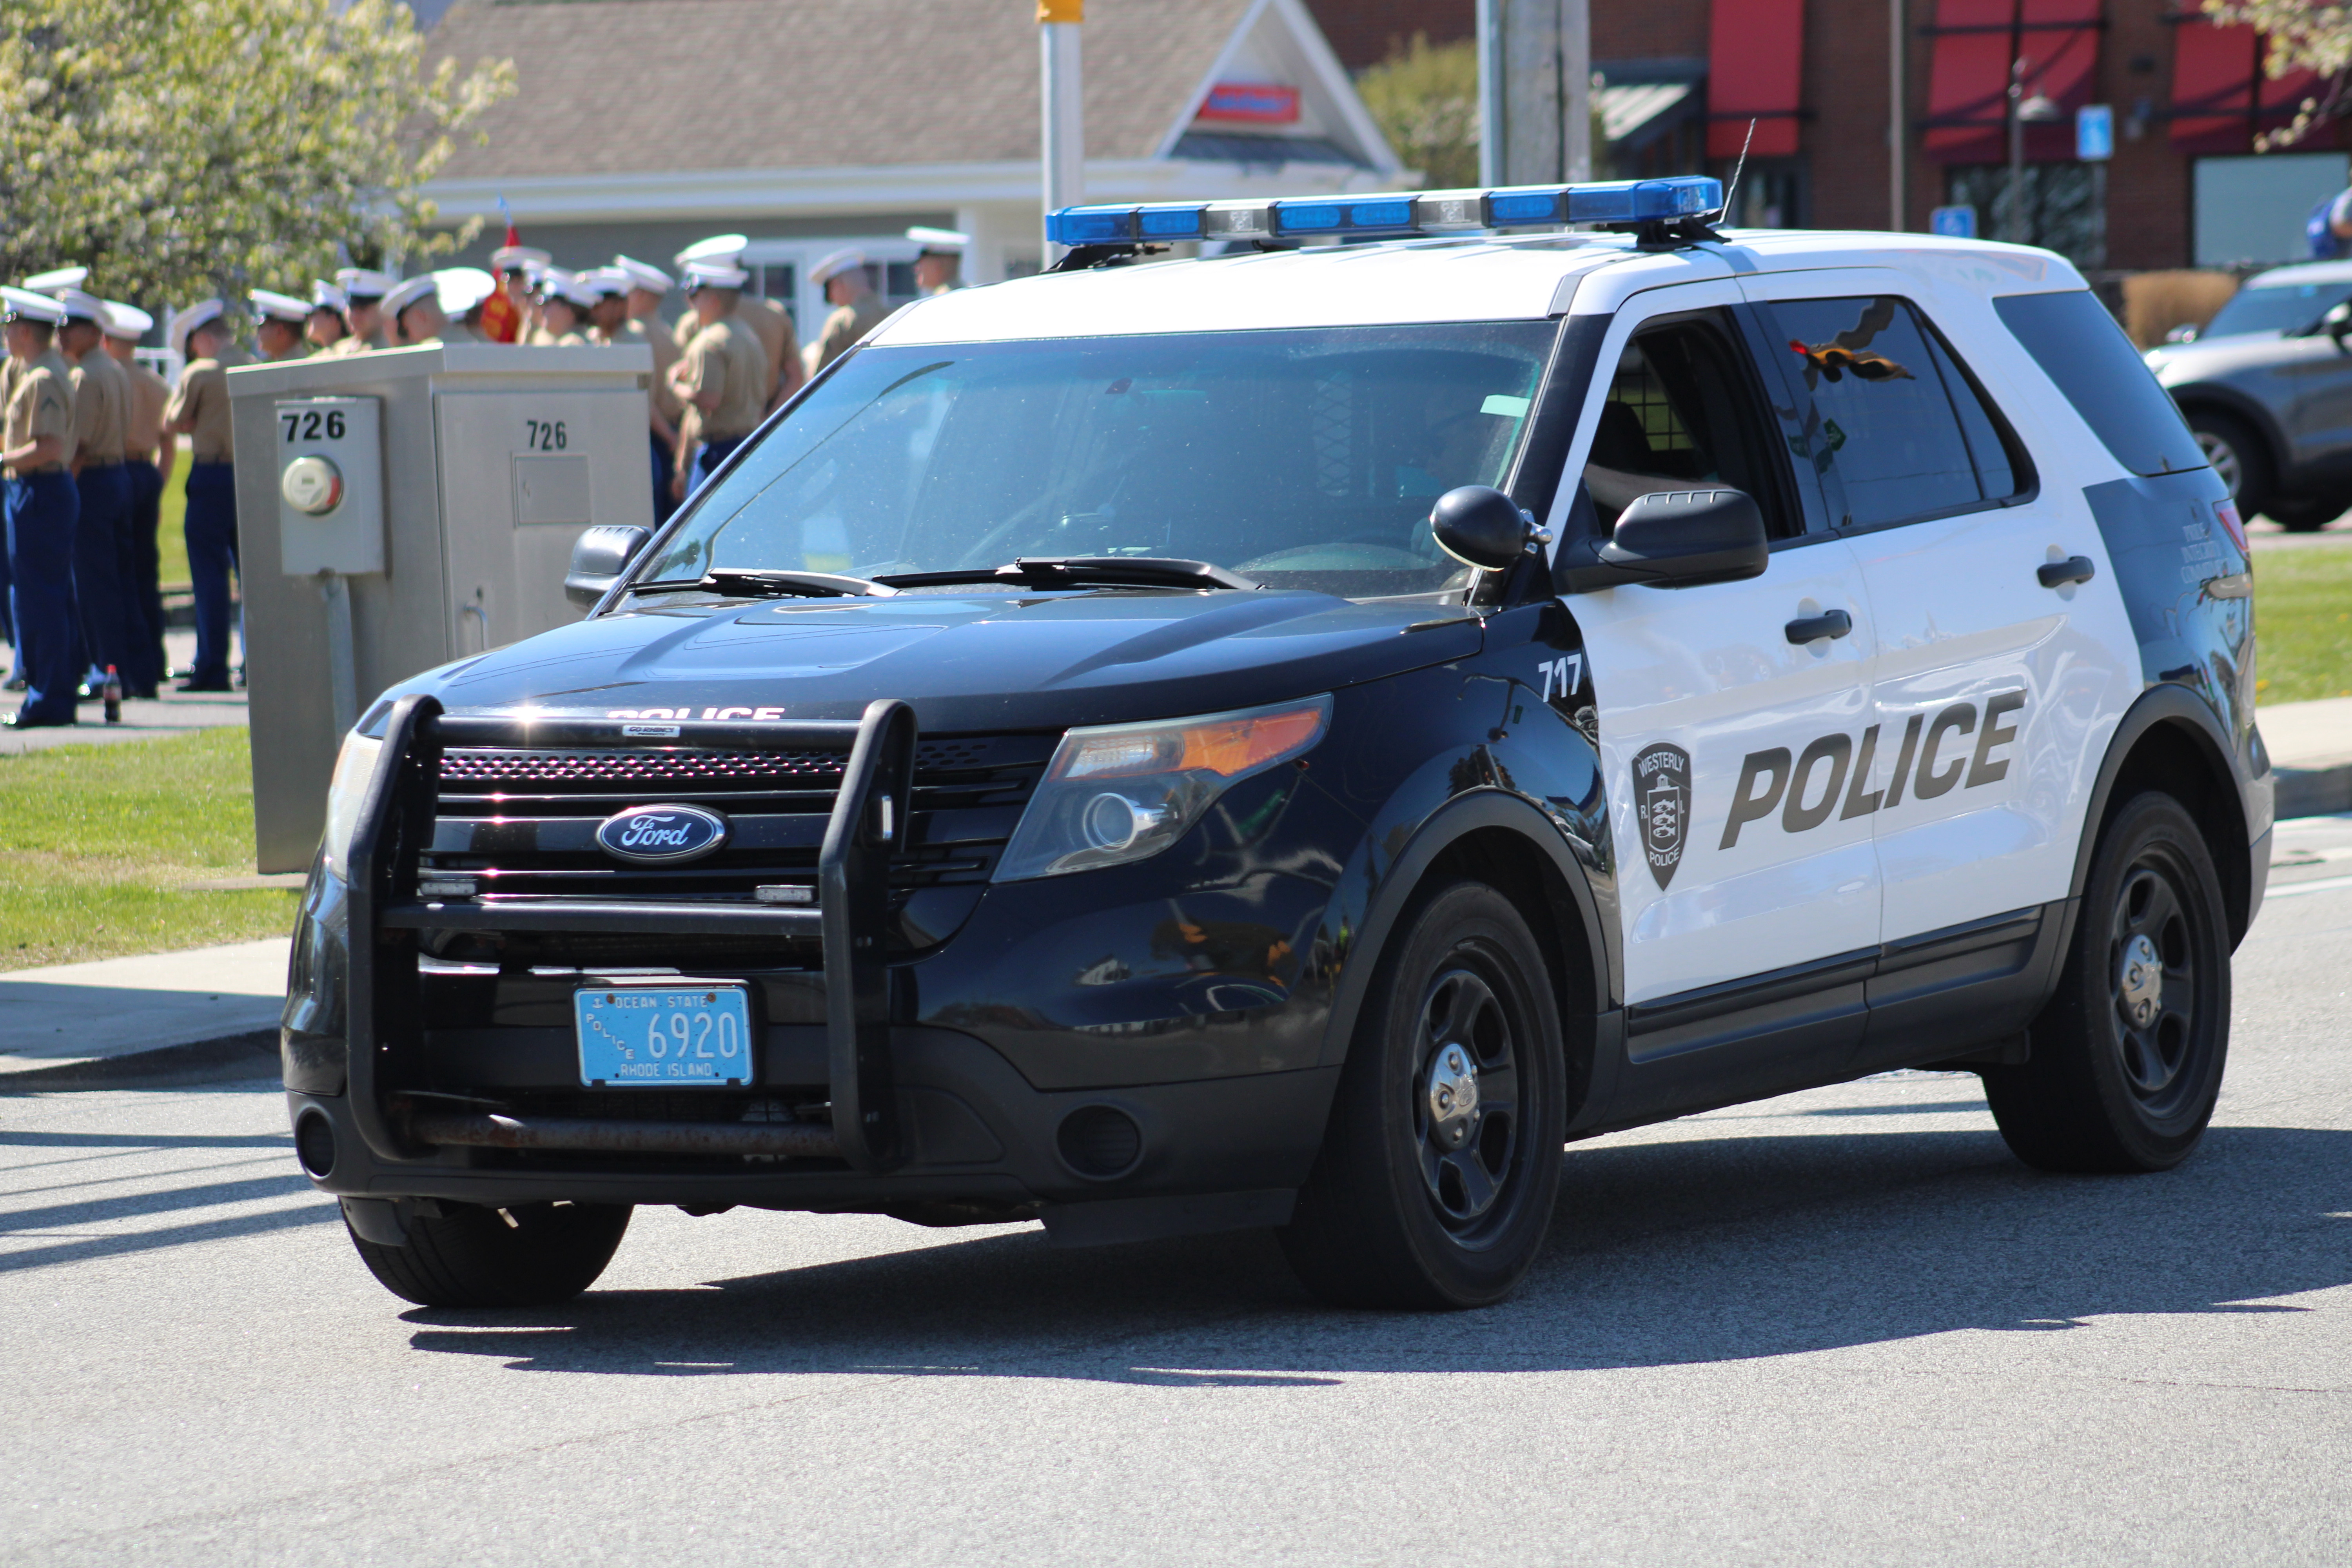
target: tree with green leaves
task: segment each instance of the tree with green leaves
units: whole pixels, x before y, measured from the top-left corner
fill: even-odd
[[[1359,95],[1391,147],[1408,166],[1422,170],[1424,188],[1447,189],[1476,185],[1479,162],[1479,68],[1475,43],[1466,39],[1433,47],[1425,35],[1416,34],[1408,45],[1394,49],[1388,59],[1363,71],[1355,80]]]
[[[2248,26],[2265,37],[2263,58],[2266,74],[2273,80],[2307,69],[2319,78],[2319,91],[2303,100],[2291,125],[2256,138],[2256,151],[2263,152],[2299,142],[2316,125],[2352,115],[2352,6],[2313,0],[2203,0],[2202,12],[2221,26]]]
[[[514,89],[510,61],[422,66],[424,41],[406,6],[388,0],[355,0],[339,12],[331,0],[9,0],[0,7],[0,279],[78,262],[90,267],[93,290],[157,308],[215,294],[236,300],[253,286],[302,292],[343,253],[363,265],[394,259],[412,268],[471,237],[435,226],[436,210],[419,191],[484,110]]]

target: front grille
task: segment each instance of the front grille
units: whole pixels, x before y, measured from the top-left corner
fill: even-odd
[[[836,751],[715,749],[681,745],[634,749],[452,746],[439,759],[434,835],[420,862],[420,878],[471,878],[478,897],[498,902],[552,900],[758,905],[759,887],[814,887],[818,852],[845,773],[845,754]],[[890,886],[898,901],[919,889],[985,883],[1057,740],[1052,733],[933,737],[918,743],[910,817],[891,864]],[[719,811],[732,824],[728,844],[714,855],[677,867],[642,867],[613,859],[593,842],[595,826],[625,807],[658,803],[693,804]]]

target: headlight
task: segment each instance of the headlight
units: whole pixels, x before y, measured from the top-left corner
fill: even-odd
[[[1000,863],[994,879],[1011,881],[1094,868],[1148,858],[1175,843],[1232,784],[1301,755],[1318,742],[1328,725],[1331,699],[1327,695],[1290,703],[1174,721],[1072,729],[1060,743]]]
[[[338,877],[349,880],[348,858],[364,797],[383,742],[353,731],[345,737],[335,764],[328,795],[323,847],[330,869]]]

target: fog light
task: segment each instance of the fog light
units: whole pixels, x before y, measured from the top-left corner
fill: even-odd
[[[304,1170],[313,1178],[325,1179],[335,1164],[336,1141],[331,1124],[323,1113],[311,1110],[297,1120],[295,1138],[298,1159]]]
[[[1131,1116],[1112,1106],[1097,1105],[1079,1108],[1063,1120],[1056,1141],[1064,1160],[1076,1173],[1096,1179],[1108,1179],[1126,1173],[1139,1162],[1142,1145],[1142,1131]]]

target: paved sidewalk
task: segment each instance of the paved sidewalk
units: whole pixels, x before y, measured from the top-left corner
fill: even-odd
[[[11,755],[64,745],[110,743],[159,738],[201,729],[248,725],[246,692],[181,694],[168,687],[154,701],[125,701],[122,723],[104,724],[102,704],[94,700],[79,705],[76,725],[20,731],[0,731],[0,755]],[[193,661],[195,635],[191,631],[172,631],[165,634],[166,651],[175,668]],[[0,694],[0,712],[14,711],[23,700],[19,693]]]
[[[2278,775],[2277,816],[2282,819],[2352,811],[2352,699],[2337,699],[2260,706],[2256,720]]]
[[[58,1088],[129,1079],[149,1081],[243,1066],[257,1076],[273,1067],[278,1018],[283,1003],[290,938],[273,939],[164,953],[24,970],[0,974],[0,1090]]]

